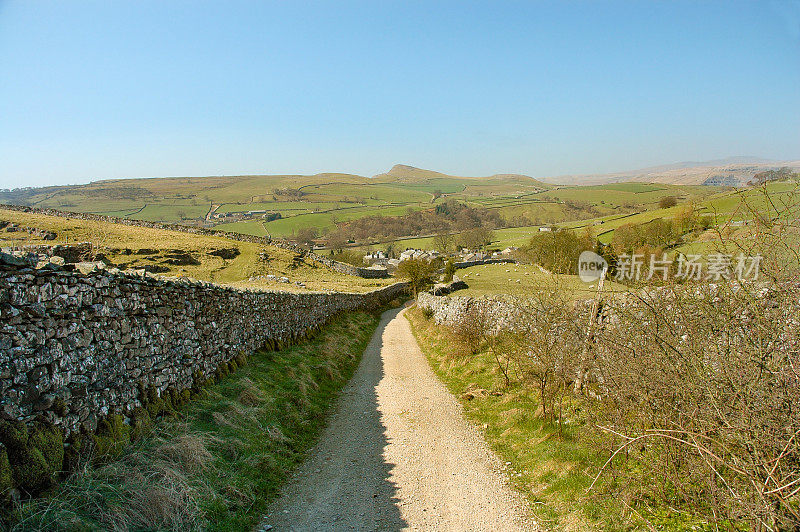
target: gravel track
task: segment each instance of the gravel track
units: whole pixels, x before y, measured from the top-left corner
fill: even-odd
[[[461,406],[432,372],[400,309],[385,312],[354,376],[343,391],[317,446],[284,488],[257,530],[493,530],[538,530],[530,516],[524,498],[507,485],[500,461],[489,449],[476,427],[465,420]]]

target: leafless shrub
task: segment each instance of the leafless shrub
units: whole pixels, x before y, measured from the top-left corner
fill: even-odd
[[[800,355],[797,328],[800,294],[796,286],[771,287],[759,293],[741,284],[725,283],[715,285],[674,287],[646,293],[614,309],[616,324],[597,335],[597,367],[602,377],[602,400],[592,409],[597,425],[618,447],[613,455],[635,448],[653,478],[663,478],[653,486],[671,494],[712,519],[749,520],[755,530],[787,529],[800,523],[795,501],[800,488]]]
[[[456,352],[463,356],[474,355],[479,352],[489,336],[491,327],[491,320],[487,313],[482,307],[472,304],[465,312],[461,313],[458,319],[452,324],[451,329],[452,336],[455,341]]]
[[[613,320],[596,335],[595,363],[601,379],[595,384],[599,399],[588,399],[589,409],[611,453],[601,473],[612,469],[627,480],[621,486],[690,507],[713,522],[749,522],[752,530],[796,530],[800,525],[800,337],[800,295],[797,229],[795,223],[799,203],[795,194],[783,195],[779,205],[763,188],[765,209],[753,210],[746,231],[726,233],[724,225],[719,231],[719,250],[764,256],[759,282],[741,282],[733,278],[711,283],[675,285],[642,292],[634,298],[612,304]]]
[[[523,379],[539,391],[544,421],[558,422],[559,430],[563,429],[563,416],[564,398],[575,377],[580,356],[581,330],[579,319],[579,312],[574,303],[567,298],[564,290],[555,284],[548,289],[539,289],[524,300],[519,302],[520,310],[519,324],[516,333],[510,335],[510,341],[517,347],[507,347],[508,352],[512,354]]]

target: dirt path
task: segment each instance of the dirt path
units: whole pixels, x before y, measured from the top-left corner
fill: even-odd
[[[258,530],[527,530],[536,529],[534,522],[526,518],[526,505],[522,497],[506,485],[500,462],[490,451],[476,428],[464,419],[461,406],[434,375],[411,333],[410,325],[396,308],[383,314],[380,325],[366,350],[357,372],[344,390],[320,442],[283,491]]]

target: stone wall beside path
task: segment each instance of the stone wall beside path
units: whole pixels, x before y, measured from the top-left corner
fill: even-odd
[[[68,434],[82,426],[92,431],[98,419],[112,411],[125,414],[140,405],[140,387],[155,387],[159,392],[191,388],[197,375],[209,376],[216,368],[240,354],[246,355],[263,346],[273,346],[304,337],[340,312],[377,309],[405,293],[406,283],[397,283],[369,293],[298,293],[244,290],[197,281],[163,278],[102,269],[87,272],[40,268],[0,261],[0,417],[28,422],[39,417],[62,428]]]

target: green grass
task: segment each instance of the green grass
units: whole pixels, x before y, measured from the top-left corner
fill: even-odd
[[[430,201],[431,195],[425,191],[421,191],[406,187],[397,187],[386,184],[352,184],[334,183],[336,184],[313,185],[303,188],[303,192],[310,195],[312,199],[342,201],[345,197],[370,199],[382,203],[420,203]]]
[[[567,291],[571,299],[588,299],[596,296],[596,283],[586,284],[576,275],[555,274],[545,273],[536,265],[520,264],[486,264],[459,270],[456,275],[467,283],[470,288],[454,292],[453,296],[464,296],[477,297],[489,295],[507,295],[524,296],[540,290],[552,290],[556,288]],[[604,287],[605,294],[626,291],[626,287],[610,281],[606,281]]]
[[[770,204],[775,204],[781,211],[784,205],[789,205],[788,212],[783,213],[783,217],[800,215],[800,208],[797,204],[799,198],[797,184],[790,182],[774,182],[767,185],[767,196],[758,188],[754,188],[737,191],[718,192],[693,203],[699,215],[712,217],[713,223],[723,225],[732,221],[753,219],[752,212],[774,212]],[[641,224],[660,218],[673,218],[683,207],[682,203],[675,207],[645,211],[629,216],[597,219],[592,221],[603,221],[602,224],[594,226],[595,233],[601,242],[608,243],[613,239],[613,231],[618,227],[625,224]]]
[[[215,211],[221,213],[242,213],[253,210],[265,210],[269,212],[279,212],[283,215],[291,215],[304,212],[314,212],[336,208],[341,204],[334,202],[289,201],[270,201],[266,202],[232,203],[222,205]]]
[[[178,203],[172,204],[165,204],[148,204],[140,211],[125,217],[148,221],[180,221],[183,219],[203,219],[211,206],[208,204],[182,204]]]
[[[513,220],[517,217],[522,216],[533,222],[538,222],[541,224],[554,223],[563,220],[572,219],[578,217],[587,217],[586,213],[578,213],[571,211],[563,205],[554,201],[533,201],[530,202],[497,207],[496,209],[503,219],[508,220]]]
[[[780,209],[784,205],[789,204],[794,215],[798,214],[797,198],[798,192],[798,186],[796,182],[770,182],[766,187],[766,195],[763,188],[755,188],[732,192],[720,195],[704,203],[703,206],[706,212],[718,214],[720,224],[731,219],[737,220],[752,219],[752,211],[765,213],[773,210],[773,204]]]
[[[753,218],[751,211],[765,212],[774,210],[759,189],[747,189],[741,192],[727,190],[720,192],[720,187],[682,186],[679,190],[690,191],[696,201],[691,201],[701,216],[711,216],[716,223],[723,225],[733,220],[744,220]],[[581,232],[589,225],[595,235],[602,243],[611,243],[615,229],[625,224],[643,224],[659,218],[671,219],[689,202],[682,200],[677,206],[664,209],[657,207],[657,202],[640,206],[642,211],[627,212],[623,209],[613,209],[611,214],[577,220],[561,221],[550,225]],[[536,202],[508,205],[510,203],[523,201],[514,197],[503,196],[474,199],[473,204],[486,207],[498,206],[499,210],[509,216],[524,214],[526,209],[536,209],[538,214],[546,213],[549,208],[551,213],[564,211],[559,204]],[[510,246],[523,247],[538,232],[540,225],[495,229],[490,249],[503,249]],[[784,204],[791,204],[789,216],[800,216],[800,207],[796,204],[800,199],[796,183],[777,182],[767,185],[771,200],[779,207]],[[677,186],[622,183],[595,187],[576,187],[588,190],[604,190],[608,187],[627,188],[623,185],[634,185],[630,190],[639,190],[639,195],[657,192],[675,192]],[[409,248],[434,249],[433,237],[412,237],[393,240],[394,249],[399,250]],[[678,250],[704,253],[712,249],[707,242],[701,240],[682,245]],[[368,246],[361,246],[360,249],[387,249],[389,242]],[[537,197],[543,195],[537,193],[526,197]],[[562,192],[566,189],[559,189],[552,194]],[[628,190],[625,194],[638,194]]]
[[[641,209],[648,208],[657,208],[657,204],[660,199],[667,196],[674,196],[684,199],[694,198],[696,199],[720,192],[723,187],[673,185],[638,183],[615,183],[603,185],[566,187],[545,192],[539,195],[541,199],[566,200],[588,203],[600,209],[609,210],[623,206],[633,207]]]
[[[433,178],[414,183],[398,183],[394,186],[404,189],[416,190],[432,194],[437,190],[445,194],[450,194],[463,191],[466,185],[464,180],[441,178]]]
[[[485,348],[475,355],[457,354],[454,337],[443,327],[436,326],[415,307],[405,314],[420,345],[435,373],[455,396],[460,397],[466,416],[484,428],[484,434],[493,451],[511,466],[510,483],[527,498],[540,525],[546,530],[573,531],[600,530],[714,530],[709,526],[696,520],[691,515],[667,508],[631,508],[612,494],[613,481],[607,476],[602,477],[591,493],[587,492],[596,473],[608,456],[607,451],[595,448],[584,436],[587,430],[578,404],[567,400],[566,417],[568,422],[561,436],[551,424],[543,422],[537,392],[514,380],[507,388],[493,356]],[[493,393],[477,395],[470,401],[462,396],[466,390],[482,389]]]
[[[201,399],[193,400],[170,419],[161,421],[152,435],[130,446],[118,457],[106,464],[93,467],[65,482],[53,496],[25,507],[19,530],[61,529],[66,530],[87,530],[116,528],[146,530],[165,529],[235,531],[252,529],[258,522],[290,473],[303,459],[320,434],[329,408],[342,386],[349,380],[378,322],[377,315],[354,313],[338,317],[309,342],[277,352],[258,352],[249,357],[247,364],[206,391]]]
[[[322,235],[334,230],[338,224],[371,215],[398,216],[409,210],[430,209],[433,191],[440,190],[447,195],[437,201],[451,198],[473,206],[494,209],[507,223],[531,223],[532,227],[498,229],[493,247],[524,246],[539,224],[552,224],[574,228],[596,223],[595,232],[603,243],[611,242],[615,228],[624,223],[645,223],[655,218],[673,216],[677,209],[660,209],[657,202],[665,196],[676,196],[681,204],[693,201],[706,214],[717,213],[719,221],[730,216],[741,217],[741,198],[725,187],[655,184],[634,182],[587,186],[553,186],[520,176],[497,176],[482,178],[457,177],[407,167],[373,179],[347,174],[202,177],[102,181],[83,186],[55,187],[27,193],[23,200],[41,207],[51,207],[82,212],[93,212],[153,221],[203,221],[212,201],[220,213],[259,210],[281,213],[282,219],[263,224],[261,219],[217,222],[218,229],[259,236],[292,237],[301,229],[312,228]],[[433,248],[432,238],[398,238],[395,247]],[[274,191],[286,188],[301,189],[302,201],[292,201]],[[756,210],[767,206],[749,190],[745,194]],[[792,185],[773,183],[768,188],[779,193]],[[365,242],[363,248],[385,249],[388,243],[370,245]]]

